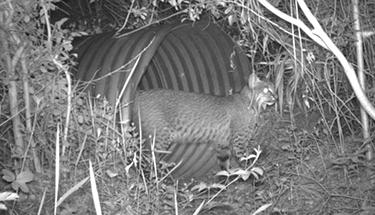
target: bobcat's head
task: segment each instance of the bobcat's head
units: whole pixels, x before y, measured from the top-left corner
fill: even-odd
[[[267,105],[273,105],[275,102],[277,98],[273,84],[268,82],[262,81],[253,73],[249,76],[248,83],[248,87],[250,91],[247,96],[249,97],[250,101],[249,107],[247,108],[253,108],[258,112],[267,107]]]

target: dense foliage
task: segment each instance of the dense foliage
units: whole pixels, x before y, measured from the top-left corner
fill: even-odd
[[[97,0],[93,1],[67,0],[2,0],[0,4],[0,132],[2,179],[0,183],[0,201],[13,200],[5,191],[18,192],[19,198],[17,204],[6,204],[11,214],[38,214],[52,214],[55,209],[62,214],[93,214],[93,200],[100,200],[104,213],[109,214],[116,210],[126,214],[173,213],[179,209],[190,214],[200,210],[212,215],[216,210],[231,214],[254,213],[258,208],[274,213],[321,214],[352,213],[370,214],[375,208],[373,164],[367,162],[364,155],[365,143],[373,144],[372,136],[365,140],[361,136],[359,106],[343,69],[332,53],[316,43],[303,30],[280,18],[259,0],[210,1],[202,0],[193,1]],[[105,100],[87,100],[85,93],[80,91],[70,76],[74,71],[74,58],[72,42],[74,37],[122,29],[133,29],[148,25],[180,22],[186,20],[196,21],[200,19],[208,19],[220,25],[244,50],[254,65],[254,71],[265,71],[274,82],[279,94],[277,121],[272,113],[266,128],[259,136],[265,150],[265,162],[258,165],[265,166],[265,176],[259,177],[264,171],[257,167],[252,169],[260,155],[251,156],[250,168],[236,175],[242,176],[223,185],[213,182],[171,184],[150,176],[154,166],[153,160],[142,154],[141,141],[127,133],[119,133],[114,122],[114,112]],[[356,65],[356,58],[351,1],[328,1],[305,1],[324,30],[346,57],[351,64]],[[371,71],[375,68],[373,41],[375,5],[370,1],[361,1],[359,7],[362,15],[369,18],[361,20],[364,32],[364,70],[367,78],[368,98],[374,103],[373,76]],[[270,1],[271,6],[304,23],[310,22],[293,1],[279,1]],[[95,179],[99,189],[99,197],[91,193],[95,186],[85,184],[91,167],[92,160],[95,174],[91,173],[91,179]],[[238,182],[251,176],[251,183]],[[372,120],[369,131],[373,130]]]

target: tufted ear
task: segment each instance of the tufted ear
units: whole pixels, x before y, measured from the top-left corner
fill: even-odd
[[[254,71],[252,74],[250,74],[248,81],[248,85],[250,89],[254,89],[258,83],[259,82],[261,82],[257,75],[256,75]]]

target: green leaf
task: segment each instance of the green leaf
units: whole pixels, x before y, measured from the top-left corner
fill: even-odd
[[[15,181],[16,177],[14,173],[6,169],[4,169],[2,170],[3,178],[4,180],[8,182],[12,182]]]
[[[244,172],[244,173],[240,175],[242,179],[242,180],[246,181],[250,176],[250,173],[248,172]]]
[[[55,108],[52,112],[54,116],[59,116],[64,112],[62,110]]]
[[[260,214],[260,213],[264,211],[273,204],[271,203],[267,203],[269,204],[266,204],[257,209],[253,214],[254,215]]]
[[[358,156],[353,156],[355,157],[351,158],[352,161],[357,164],[359,163],[363,163],[362,162],[359,158]]]
[[[218,188],[224,190],[226,189],[226,186],[222,184],[216,183],[213,184],[209,186],[211,189],[214,188]]]
[[[34,177],[33,173],[32,173],[29,171],[23,171],[25,172],[21,172],[18,176],[17,174],[17,179],[15,180],[19,183],[26,183],[32,181]]]
[[[216,176],[222,176],[229,177],[230,175],[231,174],[227,171],[223,170],[221,171],[217,173],[216,172]]]
[[[18,199],[19,198],[18,194],[11,192],[4,192],[0,193],[0,201],[13,201]]]
[[[30,16],[26,15],[24,18],[24,22],[26,23],[30,22]]]
[[[16,181],[12,183],[12,188],[17,191],[19,189],[21,189],[23,192],[28,193],[29,191],[29,190],[28,186],[24,183],[20,182],[22,183],[20,183]]]
[[[256,167],[255,167],[251,170],[254,172],[261,176],[262,176],[264,172],[262,168]]]
[[[191,191],[198,190],[198,192],[200,192],[205,189],[208,189],[208,187],[206,183],[202,182],[201,183],[192,187]]]

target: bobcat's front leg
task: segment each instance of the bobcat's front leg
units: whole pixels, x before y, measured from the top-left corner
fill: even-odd
[[[229,170],[231,155],[231,151],[229,146],[225,146],[220,148],[217,150],[217,156],[219,168],[221,171],[224,170],[228,171]]]

